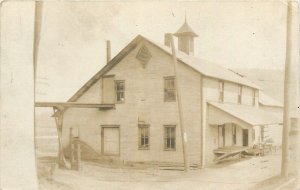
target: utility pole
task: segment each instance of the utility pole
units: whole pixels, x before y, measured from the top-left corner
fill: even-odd
[[[177,99],[179,114],[179,118],[181,134],[182,145],[183,151],[184,166],[184,170],[186,173],[189,169],[189,165],[187,153],[187,134],[184,125],[182,109],[181,94],[181,88],[178,71],[178,66],[176,54],[175,49],[174,42],[172,34],[171,35],[170,33],[166,35],[170,35],[171,44],[172,52],[172,56],[174,65],[175,77],[175,86],[177,93]]]
[[[287,9],[286,48],[285,72],[284,85],[284,105],[283,120],[282,143],[282,153],[281,172],[281,176],[286,178],[289,177],[289,174],[294,173],[293,168],[297,168],[296,152],[297,152],[296,148],[297,144],[295,141],[295,134],[293,131],[297,130],[297,122],[298,116],[297,112],[298,100],[299,97],[298,92],[298,82],[299,58],[299,27],[298,2],[294,1],[287,0]],[[293,124],[293,127],[290,126]]]
[[[34,35],[34,53],[33,57],[34,67],[34,76],[36,80],[36,74],[37,64],[39,49],[40,38],[40,34],[42,22],[42,18],[43,2],[41,1],[36,1],[35,4],[35,12]]]
[[[0,140],[0,185],[1,189],[11,189],[34,190],[38,190],[38,183],[35,158],[34,133],[34,85],[33,52],[35,2],[31,1],[22,2],[20,1],[0,1],[0,8],[1,15],[0,24],[0,34],[1,54],[0,59],[1,63],[0,80],[0,124]]]

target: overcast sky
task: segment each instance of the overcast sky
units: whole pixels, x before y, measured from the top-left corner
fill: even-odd
[[[232,69],[238,68],[279,69],[284,69],[286,17],[286,7],[284,3],[279,1],[216,1],[184,2],[158,1],[150,2],[134,1],[125,3],[121,2],[62,2],[58,3],[50,2],[44,3],[42,30],[38,63],[37,101],[65,101],[71,96],[91,77],[104,66],[106,57],[105,41],[109,39],[112,45],[112,55],[114,56],[136,36],[140,34],[163,44],[164,33],[175,32],[183,24],[185,12],[189,24],[199,36],[195,41],[195,55]]]

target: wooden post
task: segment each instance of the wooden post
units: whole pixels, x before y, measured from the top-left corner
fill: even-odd
[[[81,146],[78,138],[77,145],[77,170],[80,171],[81,169]]]
[[[71,169],[74,169],[74,148],[73,133],[73,128],[70,128],[69,142],[70,150],[70,161]]]
[[[289,135],[291,127],[291,117],[298,117],[297,113],[298,97],[298,79],[299,59],[299,33],[298,4],[296,1],[292,1],[288,0],[287,3],[287,18],[286,54],[285,67],[284,90],[284,105],[283,122],[282,145],[282,152],[281,175],[283,177],[288,177],[289,173],[289,168],[296,167],[291,165],[290,161],[290,157],[291,153],[289,149],[290,145]]]
[[[64,167],[68,168],[67,162],[65,158],[62,143],[62,135],[63,119],[63,113],[62,109],[54,108],[53,109],[55,114],[55,119],[57,128],[58,138],[59,149],[58,156],[58,165]],[[55,113],[58,112],[60,113]]]
[[[175,49],[174,42],[172,34],[167,34],[171,36],[170,37],[172,52],[173,61],[174,65],[175,77],[175,86],[177,93],[177,100],[179,112],[179,118],[181,134],[181,137],[183,149],[184,170],[186,173],[189,169],[189,166],[187,152],[187,134],[185,130],[183,118],[182,108],[181,95],[181,89],[178,71],[177,59]]]
[[[36,79],[36,75],[37,63],[39,47],[41,29],[42,21],[43,3],[43,1],[36,1],[35,4],[35,16],[34,33],[34,61],[34,79]]]
[[[1,64],[0,73],[0,146],[0,161],[1,165],[0,180],[0,189],[7,189],[38,190],[37,167],[36,163],[37,161],[34,143],[34,79],[33,56],[34,20],[35,1],[0,1],[0,10],[1,14],[0,25],[0,34],[1,53],[0,60]]]

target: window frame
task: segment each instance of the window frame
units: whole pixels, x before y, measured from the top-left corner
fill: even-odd
[[[254,89],[252,89],[252,105],[255,106],[256,104],[256,90]]]
[[[141,150],[150,150],[150,125],[148,124],[138,124],[138,149]],[[141,135],[142,129],[147,129],[148,145],[149,146],[142,146],[142,137]]]
[[[164,102],[176,102],[177,98],[176,89],[176,81],[175,76],[165,76],[167,77],[163,77],[163,96]],[[174,83],[174,89],[166,89],[166,80],[169,80],[172,79]],[[170,100],[172,99],[167,99],[166,96],[166,92],[167,90],[171,91],[172,90],[174,94],[174,99]]]
[[[242,85],[238,85],[238,104],[242,104],[242,96],[243,86]]]
[[[125,80],[115,80],[115,103],[116,103],[120,104],[125,103]],[[118,91],[117,87],[118,83],[123,83],[123,89],[124,87],[123,91]],[[123,93],[123,96],[124,100],[118,101],[118,93]]]
[[[177,145],[176,141],[177,137],[176,139],[176,125],[164,125],[164,142],[163,140],[164,144],[163,142],[164,146],[164,151],[176,151],[176,143]],[[173,139],[172,136],[173,135],[169,135],[171,136],[170,141],[170,146],[172,143],[171,144],[172,138],[173,140],[174,138],[174,148],[170,147],[168,149],[167,144],[168,144],[167,141],[168,137],[167,133],[168,131],[167,129],[169,128],[174,129],[174,133]]]
[[[219,80],[219,102],[222,103],[224,102],[224,88],[225,84],[224,81]]]

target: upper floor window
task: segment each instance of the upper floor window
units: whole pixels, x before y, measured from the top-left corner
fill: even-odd
[[[256,91],[257,90],[253,89],[252,94],[252,105],[255,106],[256,102]]]
[[[164,149],[167,150],[175,150],[176,148],[176,126],[174,125],[166,125],[164,128]]]
[[[125,101],[125,81],[115,81],[115,91],[116,103],[124,103]]]
[[[238,103],[241,104],[242,102],[242,86],[240,85],[238,85]]]
[[[139,124],[138,129],[139,127],[139,149],[149,149],[149,125],[142,124],[144,125]]]
[[[224,81],[219,81],[219,102],[223,102],[224,100]]]
[[[176,96],[175,81],[175,77],[164,77],[164,101],[167,102],[176,101]]]

